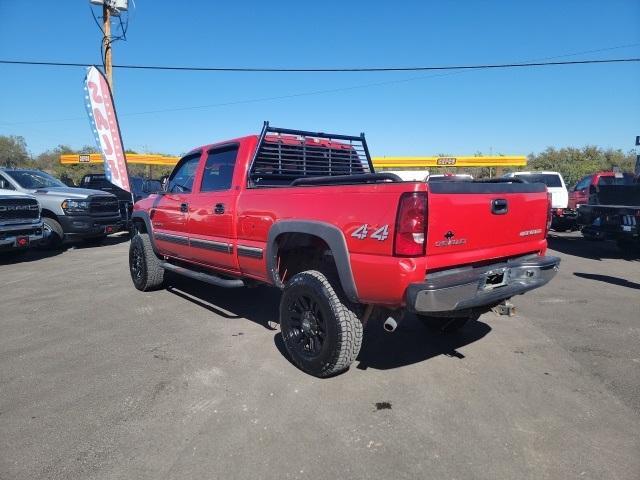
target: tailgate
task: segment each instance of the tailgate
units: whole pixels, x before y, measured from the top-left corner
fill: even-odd
[[[546,224],[549,208],[546,187],[540,183],[443,182],[429,185],[428,206],[427,259],[429,269],[516,256],[539,251],[545,247]]]

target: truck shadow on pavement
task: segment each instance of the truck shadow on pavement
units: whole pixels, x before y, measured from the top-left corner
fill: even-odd
[[[368,324],[364,334],[363,345],[357,360],[356,368],[364,370],[371,368],[382,370],[393,369],[421,362],[440,355],[458,359],[466,358],[457,350],[481,339],[491,331],[491,326],[481,321],[471,320],[458,332],[450,334],[440,334],[426,329],[414,315],[408,315],[394,333],[390,334],[384,331],[381,323],[374,323]]]
[[[38,261],[43,259],[60,255],[71,249],[80,249],[99,248],[103,246],[114,245],[129,241],[128,234],[120,234],[107,237],[101,244],[89,244],[85,243],[80,240],[68,241],[58,248],[49,249],[31,248],[27,251],[19,254],[11,251],[0,253],[0,265],[10,265],[14,264]]]
[[[552,232],[548,237],[548,247],[553,250],[569,255],[600,261],[604,259],[620,259],[632,261],[636,261],[640,260],[640,255],[636,252],[622,252],[613,241],[594,241],[583,238],[579,233],[565,234],[560,234]]]
[[[390,334],[384,331],[381,321],[368,324],[365,329],[362,347],[358,356],[352,367],[361,370],[373,369],[382,370],[394,369],[422,362],[441,355],[456,359],[462,359],[466,357],[457,350],[481,339],[491,331],[491,327],[480,321],[471,321],[459,332],[452,334],[439,334],[428,330],[413,316],[408,316],[397,329],[394,333]],[[273,338],[276,346],[282,355],[293,364],[288,355],[281,335],[279,333]]]
[[[578,272],[574,272],[574,275],[581,278],[608,283],[614,285],[625,287],[633,289],[640,289],[640,283],[633,282],[625,279],[620,278],[607,275],[586,273]]]
[[[381,370],[397,368],[421,362],[440,355],[461,359],[465,356],[457,350],[481,339],[491,331],[491,327],[481,321],[471,321],[456,334],[442,335],[429,331],[412,315],[408,315],[393,334],[385,333],[381,322],[370,322],[365,329],[362,349],[353,367],[360,369],[372,368]],[[216,287],[181,276],[170,274],[167,278],[167,291],[226,319],[244,321],[248,320],[271,330],[269,323],[278,321],[280,296],[280,291],[274,287],[262,286],[251,288],[225,289]],[[281,354],[291,362],[279,331],[274,336],[274,343]]]
[[[278,289],[264,285],[248,288],[240,288],[228,289],[217,287],[181,276],[167,272],[166,283],[166,291],[191,302],[215,314],[228,319],[247,319],[269,329],[269,322],[277,321],[280,296]]]

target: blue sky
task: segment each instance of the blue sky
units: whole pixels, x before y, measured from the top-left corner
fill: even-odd
[[[115,98],[126,148],[179,154],[199,145],[258,131],[264,119],[278,126],[354,134],[365,131],[373,155],[410,155],[494,153],[523,154],[540,151],[549,146],[579,146],[590,144],[629,150],[640,131],[640,64],[634,64],[481,71],[450,74],[432,73],[206,73],[114,70]],[[114,63],[210,66],[318,67],[479,64],[527,61],[625,45],[635,46],[560,58],[565,59],[640,57],[640,1],[441,1],[391,2],[362,1],[288,2],[237,2],[137,0],[130,14],[128,41],[114,44]],[[0,134],[24,135],[31,151],[35,154],[62,143],[76,147],[94,144],[82,100],[83,68],[0,65]],[[82,62],[100,63],[100,33],[91,16],[87,0],[53,2],[0,0],[0,59]],[[202,107],[167,112],[143,113],[184,107]],[[297,95],[273,100],[250,100]],[[333,92],[298,95],[329,90]]]

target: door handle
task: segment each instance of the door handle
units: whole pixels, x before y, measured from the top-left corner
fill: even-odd
[[[188,212],[188,204],[186,203],[181,203],[180,207],[180,211],[185,213]]]
[[[225,205],[222,203],[217,203],[214,208],[214,213],[217,214],[223,214],[225,211]]]
[[[506,199],[495,199],[491,201],[491,210],[493,214],[499,215],[506,214],[508,211],[508,203]]]

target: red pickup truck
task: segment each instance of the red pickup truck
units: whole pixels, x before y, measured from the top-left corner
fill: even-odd
[[[282,289],[279,324],[287,351],[297,366],[314,376],[326,377],[347,369],[357,356],[363,339],[363,325],[374,318],[382,319],[386,330],[393,331],[407,310],[417,314],[425,323],[447,329],[459,327],[469,318],[489,310],[509,298],[546,284],[556,273],[560,259],[545,255],[550,217],[550,200],[544,185],[499,178],[489,182],[403,182],[392,173],[375,173],[364,136],[348,136],[274,128],[265,123],[262,133],[196,148],[178,162],[163,192],[136,202],[132,216],[136,232],[132,239],[129,254],[130,271],[135,288],[145,291],[161,287],[165,270],[231,289],[259,282]]]
[[[610,171],[603,171],[587,175],[580,179],[574,187],[570,190],[569,195],[568,209],[577,212],[578,206],[582,204],[593,204],[593,197],[597,192],[598,186],[617,185],[632,185],[634,182],[634,175],[631,173],[626,173]]]

